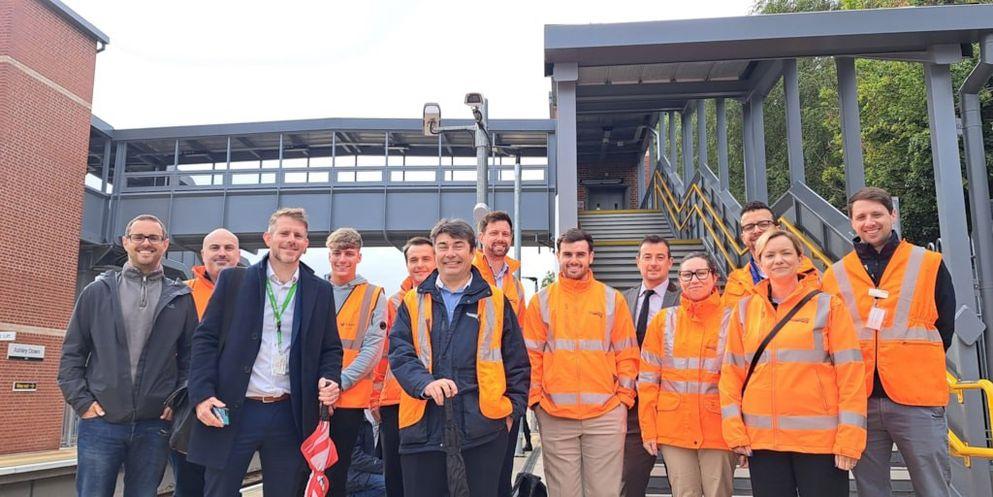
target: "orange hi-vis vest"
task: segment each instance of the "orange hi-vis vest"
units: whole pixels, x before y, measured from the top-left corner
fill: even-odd
[[[854,250],[830,268],[824,276],[824,290],[840,296],[844,301],[858,332],[866,368],[866,391],[872,393],[874,373],[877,368],[886,394],[895,402],[906,405],[934,407],[947,405],[949,398],[949,389],[946,379],[945,352],[941,337],[935,326],[938,314],[935,298],[936,279],[941,262],[941,255],[901,240],[876,287]],[[881,329],[877,330],[867,327],[869,316],[874,306],[885,313]]]
[[[184,282],[191,288],[197,314],[199,319],[202,319],[208,303],[214,290],[214,282],[209,279],[207,275],[205,266],[193,266],[194,278]]]
[[[622,403],[630,408],[635,402],[639,349],[631,316],[622,294],[592,277],[581,281],[567,279],[560,274],[558,279],[533,297],[525,312],[524,336],[531,364],[531,384],[528,404],[539,404],[548,414],[558,417],[583,420],[601,416]]]
[[[398,405],[400,400],[401,387],[390,369],[388,360],[389,342],[389,334],[384,340],[384,350],[383,357],[376,369],[370,403],[370,408]],[[408,277],[402,282],[400,290],[393,295],[387,302],[387,329],[392,330],[399,307],[404,297],[409,290],[416,287],[412,278]]]
[[[641,351],[641,363],[638,384],[638,415],[643,441],[655,441],[662,444],[691,449],[729,449],[721,434],[721,411],[718,390],[718,383],[726,346],[727,324],[732,310],[722,307],[720,295],[716,291],[704,300],[696,303],[683,296],[679,306],[662,309],[649,324]]]
[[[771,330],[812,289],[802,284],[775,309],[767,298],[770,281],[762,281],[758,287],[758,293],[742,300],[733,311],[729,322],[727,350],[719,382],[722,411],[722,432],[728,447],[749,446],[753,449],[820,454],[833,454],[859,458],[866,444],[866,414],[865,371],[855,329],[841,299],[822,292],[805,304],[771,341],[760,357],[754,357],[755,351]],[[749,366],[754,361],[758,361],[743,397],[741,391]]]
[[[753,281],[749,262],[743,267],[734,270],[728,275],[721,301],[726,307],[733,307],[744,297],[755,294],[756,285]],[[819,288],[821,275],[808,256],[801,256],[798,274],[802,284],[814,288]]]
[[[502,280],[502,290],[504,294],[510,302],[519,323],[523,325],[523,317],[526,306],[525,301],[525,293],[522,285],[519,279],[513,275],[520,269],[520,262],[510,257],[506,257],[505,261],[508,266],[508,269]],[[484,253],[480,250],[476,250],[472,264],[477,269],[485,280],[492,286],[496,286],[496,279],[486,259]]]
[[[383,291],[380,287],[367,283],[363,283],[355,286],[337,313],[337,324],[343,350],[343,368],[348,367],[356,358],[361,350],[363,341],[371,321],[375,306]],[[354,384],[348,390],[342,391],[336,407],[345,408],[368,408],[373,388],[373,374],[369,374]]]
[[[486,417],[492,419],[504,419],[512,413],[512,404],[506,394],[506,373],[503,365],[502,344],[503,334],[504,296],[498,288],[491,286],[492,295],[479,300],[477,309],[479,324],[477,342],[476,371],[479,394],[480,411]],[[430,293],[418,294],[417,289],[412,289],[404,296],[404,304],[409,311],[413,343],[418,358],[428,371],[432,372],[432,350],[430,332],[432,325],[432,308],[433,300]],[[399,425],[401,429],[414,425],[422,419],[426,406],[427,400],[413,397],[401,390],[399,414]]]

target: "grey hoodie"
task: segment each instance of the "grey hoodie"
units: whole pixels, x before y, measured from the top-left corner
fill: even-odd
[[[346,391],[359,381],[372,374],[383,354],[383,342],[386,335],[386,305],[387,297],[381,293],[374,305],[373,316],[363,340],[359,353],[353,362],[343,369],[341,375],[341,391]],[[356,286],[369,282],[358,274],[355,279],[343,285],[338,285],[329,279],[332,283],[334,299],[336,306],[336,313],[340,311],[345,302]]]

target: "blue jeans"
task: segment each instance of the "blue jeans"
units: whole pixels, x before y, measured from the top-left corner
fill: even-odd
[[[170,460],[172,464],[175,483],[173,497],[203,497],[204,493],[204,467],[187,461],[185,454],[175,451],[171,451]]]
[[[348,497],[384,497],[386,492],[385,480],[384,475],[378,474],[370,474],[367,481],[362,490],[352,491],[348,491]]]
[[[124,497],[155,497],[163,476],[169,453],[170,422],[160,420],[145,420],[128,423],[109,423],[98,417],[80,420],[77,443],[77,469],[76,486],[78,495],[90,497],[113,497],[118,475],[123,465],[124,473]]]

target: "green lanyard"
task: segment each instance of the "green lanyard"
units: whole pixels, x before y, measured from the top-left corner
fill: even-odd
[[[277,347],[281,348],[282,335],[281,330],[282,317],[289,303],[293,299],[297,286],[297,282],[294,282],[290,288],[281,306],[277,306],[275,296],[271,285],[271,281],[267,279],[266,284],[267,293],[270,304],[272,308],[275,319],[277,340]]]

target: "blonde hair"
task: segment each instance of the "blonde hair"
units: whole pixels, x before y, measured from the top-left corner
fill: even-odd
[[[362,245],[362,237],[354,228],[340,228],[334,231],[327,237],[325,246],[330,249],[349,249],[347,248],[361,249]]]
[[[789,239],[799,256],[803,256],[804,252],[802,247],[802,243],[797,236],[789,232],[776,229],[770,229],[761,235],[757,240],[755,244],[756,252],[757,256],[760,258],[767,245],[771,240],[782,237]]]
[[[280,208],[271,215],[269,219],[267,231],[271,234],[273,231],[277,220],[282,217],[288,217],[304,224],[305,228],[309,230],[309,224],[307,220],[306,211],[302,208]]]

